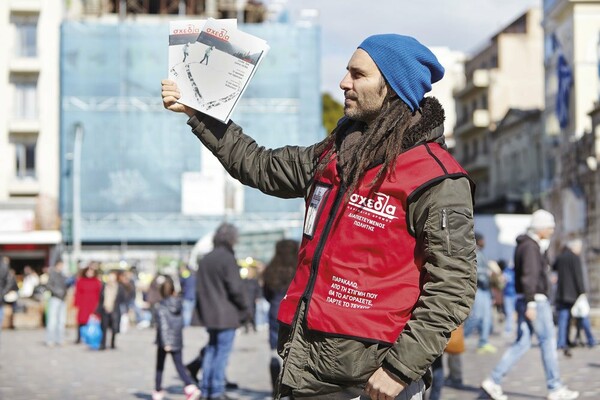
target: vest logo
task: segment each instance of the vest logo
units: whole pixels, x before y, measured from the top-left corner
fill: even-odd
[[[349,204],[372,214],[391,220],[397,218],[395,215],[396,211],[396,206],[389,204],[390,196],[383,193],[375,192],[374,194],[374,198],[365,197],[355,193],[350,196]]]

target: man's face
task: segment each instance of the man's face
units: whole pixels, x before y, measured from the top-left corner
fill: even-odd
[[[543,228],[536,231],[537,235],[542,239],[550,239],[552,236],[554,232],[554,228]]]
[[[376,65],[367,52],[361,49],[357,49],[354,53],[349,62],[347,68],[348,71],[340,83],[340,87],[344,92],[345,99],[344,106],[344,113],[348,118],[369,123],[373,121],[380,112],[387,93],[387,89],[384,79]]]

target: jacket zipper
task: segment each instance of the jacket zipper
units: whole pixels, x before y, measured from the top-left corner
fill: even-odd
[[[311,298],[318,271],[318,267],[322,253],[330,231],[337,214],[340,205],[345,193],[346,188],[342,185],[337,193],[327,222],[318,243],[312,263],[311,268],[311,272],[308,283],[300,301],[306,301],[303,319],[305,323],[307,320]],[[298,306],[300,306],[300,302]]]
[[[444,237],[446,241],[446,250],[449,255],[450,253],[450,239],[448,223],[448,213],[446,208],[442,209],[442,214],[441,229],[443,233],[444,231]]]

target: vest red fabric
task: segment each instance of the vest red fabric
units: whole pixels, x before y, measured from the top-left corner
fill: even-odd
[[[407,228],[407,205],[423,190],[444,179],[466,177],[466,173],[454,158],[438,144],[428,143],[414,147],[398,156],[395,167],[395,175],[388,174],[381,184],[369,187],[381,166],[369,169],[348,201],[344,202],[345,192],[341,187],[334,156],[322,173],[316,176],[313,187],[307,201],[303,240],[301,244],[296,274],[279,308],[278,318],[281,323],[291,325],[300,300],[304,297],[308,300],[305,316],[308,329],[328,334],[384,343],[394,343],[410,317],[421,290],[421,269],[423,261],[416,251],[416,241]]]

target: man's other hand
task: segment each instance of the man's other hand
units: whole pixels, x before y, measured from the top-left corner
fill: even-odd
[[[163,103],[163,107],[174,112],[186,113],[189,117],[194,116],[195,110],[191,108],[177,102],[181,96],[180,92],[177,85],[174,81],[168,80],[161,80],[161,92]]]
[[[369,379],[364,391],[369,395],[372,400],[394,400],[405,387],[405,385],[392,375],[380,367],[379,369],[375,371]]]

